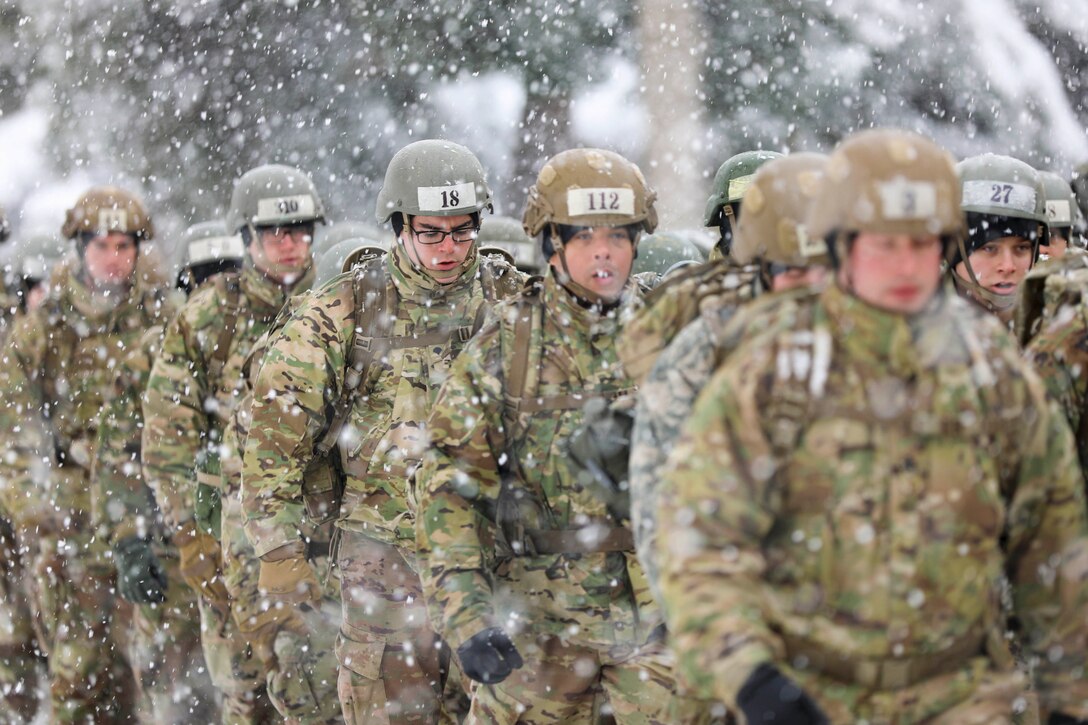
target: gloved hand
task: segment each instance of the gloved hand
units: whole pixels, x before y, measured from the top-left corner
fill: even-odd
[[[787,723],[791,725],[829,725],[829,720],[816,703],[795,683],[786,677],[772,665],[763,663],[748,678],[738,694],[737,703],[749,724],[770,723]]]
[[[197,528],[195,522],[189,521],[174,535],[173,540],[179,551],[181,575],[190,586],[210,602],[220,607],[226,606],[230,600],[222,578],[220,544],[215,538]]]
[[[261,556],[258,584],[259,591],[275,599],[296,604],[321,600],[322,588],[311,565],[305,558],[304,547],[300,541],[280,547]]]
[[[501,628],[491,627],[476,634],[460,646],[457,651],[464,673],[473,680],[485,684],[494,684],[505,680],[513,670],[523,666],[523,660],[510,638]]]
[[[630,519],[630,500],[627,486],[631,435],[634,422],[632,413],[628,410],[611,407],[603,400],[595,399],[586,403],[582,425],[569,439],[568,450],[574,464],[581,469],[579,481],[605,502],[611,514],[619,520]]]
[[[118,590],[121,596],[128,601],[137,604],[162,603],[165,599],[165,591],[168,585],[167,577],[149,542],[135,536],[131,536],[118,541],[113,548],[114,562],[118,578]]]

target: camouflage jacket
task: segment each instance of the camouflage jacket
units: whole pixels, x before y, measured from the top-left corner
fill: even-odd
[[[160,354],[154,363],[144,395],[143,471],[170,526],[177,527],[193,518],[197,482],[221,488],[220,456],[224,429],[245,388],[243,365],[254,343],[269,328],[289,294],[307,289],[313,278],[313,268],[289,289],[267,278],[249,263],[239,275],[225,274],[195,292],[167,329]],[[229,346],[225,355],[220,350],[220,345]]]
[[[639,303],[640,291],[630,284],[623,307],[605,315],[582,307],[549,275],[540,290],[496,307],[495,319],[476,336],[455,363],[428,421],[432,446],[419,477],[421,511],[417,524],[420,571],[430,615],[435,625],[456,647],[487,626],[502,626],[513,631],[530,626],[534,634],[558,635],[589,646],[638,645],[656,624],[652,603],[627,530],[619,528],[603,502],[582,486],[567,451],[567,439],[582,423],[584,402],[594,398],[614,399],[635,390],[616,357],[614,342],[623,316]],[[627,532],[627,544],[575,553],[570,538],[587,547],[617,531]],[[528,320],[528,343],[519,351],[518,320]],[[557,535],[568,540],[557,547],[546,540]]]
[[[375,341],[356,329],[356,306],[357,276],[372,274],[382,280],[383,314],[394,314],[386,354],[375,357],[367,369],[354,405],[337,441],[345,486],[337,526],[400,547],[408,562],[414,561],[414,495],[410,479],[429,442],[423,425],[453,359],[493,299],[512,295],[522,285],[523,275],[506,262],[493,258],[475,258],[458,281],[443,285],[412,266],[398,243],[389,254],[340,276],[306,300],[271,342],[254,384],[250,429],[243,455],[243,499],[246,510],[246,531],[259,556],[297,540],[303,516],[302,487],[305,471],[314,458],[315,446],[329,429],[333,410],[344,390],[353,344]]]
[[[665,349],[671,340],[703,311],[713,311],[723,307],[735,308],[758,295],[761,290],[758,267],[739,267],[730,260],[719,260],[672,276],[653,291],[647,298],[645,307],[629,322],[625,325],[616,342],[619,357],[631,377],[640,384],[648,374],[660,352]]]
[[[656,598],[660,599],[656,554],[653,543],[659,506],[657,491],[667,457],[674,446],[699,394],[726,358],[746,334],[766,331],[767,321],[782,319],[781,307],[813,294],[813,290],[804,289],[779,293],[768,293],[740,307],[728,304],[705,310],[680,332],[659,355],[651,371],[640,387],[631,437],[629,484],[633,527],[638,554]]]
[[[165,291],[155,279],[135,285],[125,300],[113,305],[93,295],[81,281],[78,263],[59,270],[49,294],[39,309],[18,319],[7,342],[7,353],[0,362],[0,418],[9,434],[3,460],[5,504],[19,526],[59,524],[77,529],[91,522],[91,494],[88,475],[95,453],[99,412],[109,402],[118,365],[147,329],[162,326],[174,310]],[[50,475],[50,469],[65,469],[65,476]],[[55,491],[61,480],[68,482]]]
[[[143,425],[141,398],[149,377],[152,364],[161,347],[165,325],[147,329],[122,357],[117,366],[111,400],[103,407],[98,420],[96,455],[92,470],[92,491],[99,503],[95,508],[102,513],[107,539],[110,544],[132,536],[159,542],[164,541],[166,532],[152,492],[144,481],[141,464],[141,436]]]
[[[1008,577],[1025,650],[1038,658],[1037,685],[1044,707],[1084,717],[1088,682],[1081,680],[1088,633],[1088,533],[1084,493],[1067,424],[999,322],[950,294],[941,295],[927,311],[910,319],[871,308],[832,285],[810,302],[784,307],[772,333],[742,343],[706,387],[668,460],[661,492],[657,547],[670,633],[681,673],[698,688],[732,706],[743,683],[757,665],[770,660],[821,697],[832,681],[790,667],[797,642],[847,661],[935,658],[965,645],[982,658],[984,637],[1000,630],[1002,581]]]

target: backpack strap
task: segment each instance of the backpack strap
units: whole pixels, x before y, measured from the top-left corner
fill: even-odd
[[[212,393],[214,397],[218,392],[223,370],[229,356],[230,344],[236,333],[241,304],[241,297],[240,276],[236,273],[221,274],[215,278],[216,289],[225,300],[226,307],[224,320],[217,339],[216,346],[208,363],[208,370],[209,378],[212,382]]]

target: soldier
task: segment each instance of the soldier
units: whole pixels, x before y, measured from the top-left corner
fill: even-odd
[[[518,269],[526,274],[533,275],[541,273],[541,262],[537,248],[532,239],[526,235],[520,221],[508,216],[491,216],[482,221],[478,243],[482,247],[488,246],[503,249],[511,255]]]
[[[3,460],[4,478],[3,501],[12,518],[21,552],[31,572],[33,607],[39,619],[39,638],[48,652],[54,720],[59,722],[112,721],[129,717],[131,673],[123,662],[112,619],[113,567],[103,535],[92,523],[101,520],[103,512],[92,512],[89,473],[95,451],[97,416],[109,397],[114,371],[122,357],[146,329],[162,324],[172,311],[160,283],[135,274],[140,245],[153,236],[153,225],[142,203],[130,193],[116,187],[96,187],[86,192],[68,212],[62,234],[76,241],[77,258],[56,271],[55,284],[40,308],[17,321],[0,367],[0,398],[6,402],[0,416],[9,435]]]
[[[299,534],[304,508],[336,515],[339,541],[336,565],[341,581],[343,624],[337,645],[340,703],[348,723],[453,722],[457,707],[443,702],[443,688],[457,683],[456,671],[449,673],[449,652],[428,625],[417,572],[414,538],[415,495],[412,476],[429,442],[422,426],[454,356],[480,325],[489,306],[519,289],[524,278],[504,261],[478,258],[476,242],[482,210],[491,208],[491,194],[478,159],[467,149],[450,141],[426,140],[402,148],[391,160],[377,204],[378,221],[392,224],[396,240],[388,254],[374,257],[335,279],[305,301],[270,344],[255,383],[251,429],[244,448],[243,481],[248,534],[260,558],[261,587],[296,602],[314,599],[320,589]],[[321,500],[321,487],[307,488],[307,469],[319,464],[331,455],[343,474],[342,497]]]
[[[228,230],[241,234],[246,252],[242,272],[220,275],[192,296],[166,331],[162,349],[153,366],[144,396],[143,469],[180,555],[181,575],[200,595],[203,650],[214,685],[224,694],[224,722],[265,722],[276,716],[265,686],[266,669],[248,637],[232,618],[231,607],[258,606],[259,595],[254,581],[232,601],[223,578],[223,548],[220,543],[222,502],[231,492],[223,489],[223,474],[230,451],[223,441],[224,428],[244,389],[243,364],[257,339],[268,329],[289,296],[308,289],[313,279],[311,248],[315,225],[326,218],[322,202],[310,178],[298,169],[270,164],[248,171],[235,184],[227,220]]]
[[[475,722],[591,722],[606,701],[618,723],[664,721],[670,718],[673,681],[660,638],[658,616],[648,594],[628,527],[602,502],[578,486],[567,456],[567,438],[582,422],[584,404],[591,399],[616,399],[634,390],[616,359],[613,340],[622,318],[638,303],[642,291],[629,279],[640,233],[655,228],[654,195],[636,166],[617,154],[593,148],[562,152],[546,162],[530,192],[524,219],[525,231],[540,238],[550,275],[526,288],[520,297],[498,307],[491,321],[456,360],[428,421],[431,449],[419,477],[420,512],[416,527],[424,588],[431,617],[457,651],[466,674],[477,682],[469,719]]]
[[[999,322],[941,290],[941,259],[955,250],[964,226],[953,160],[932,142],[911,133],[883,130],[860,133],[844,142],[828,159],[827,177],[807,215],[808,234],[827,243],[836,279],[820,293],[760,320],[762,330],[732,353],[704,390],[667,464],[658,500],[661,505],[656,545],[669,628],[681,671],[707,695],[717,696],[752,722],[1019,722],[1037,715],[1027,676],[1018,670],[1004,635],[1003,578],[1010,577],[1012,614],[1021,628],[1020,644],[1036,663],[1034,686],[1045,711],[1083,718],[1088,714],[1088,684],[1080,678],[1088,617],[1088,521],[1068,427]]]
[[[1043,184],[1046,196],[1046,209],[1049,232],[1046,243],[1040,246],[1039,253],[1042,258],[1059,258],[1065,255],[1072,241],[1079,241],[1084,231],[1084,219],[1070,184],[1053,172],[1039,171],[1038,174]],[[1076,248],[1082,248],[1084,244],[1078,244]]]
[[[963,209],[967,219],[967,235],[958,241],[950,263],[950,275],[959,293],[996,315],[1005,323],[1010,323],[1014,315],[1018,288],[1037,257],[1039,245],[1044,241],[1047,223],[1045,190],[1037,172],[1025,163],[1009,157],[986,154],[961,161],[957,166],[962,186]]]
[[[141,469],[142,395],[165,332],[165,325],[148,329],[123,357],[117,369],[112,400],[103,409],[98,420],[98,446],[92,474],[117,572],[118,593],[135,606],[129,657],[136,674],[142,722],[212,721],[218,717],[216,698],[201,648],[199,611],[196,592],[182,579],[177,548],[171,543],[165,523]],[[184,259],[175,284],[188,295],[215,274],[235,269],[241,261],[241,239],[229,235],[221,220],[192,225],[183,236]]]
[[[763,164],[782,155],[771,151],[748,151],[733,156],[722,165],[715,177],[713,190],[707,202],[704,223],[717,229],[720,235],[719,242],[711,252],[708,265],[679,273],[648,296],[645,307],[624,327],[617,340],[617,350],[624,367],[636,382],[641,382],[649,372],[657,356],[680,331],[704,309],[715,309],[722,306],[737,306],[755,297],[762,291],[757,268],[742,268],[731,256],[734,228],[741,211],[741,200],[757,169]]]

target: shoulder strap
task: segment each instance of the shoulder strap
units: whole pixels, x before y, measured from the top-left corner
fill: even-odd
[[[217,291],[225,298],[226,304],[225,316],[217,339],[216,346],[209,361],[208,368],[209,378],[211,382],[213,397],[218,391],[223,369],[229,356],[230,344],[235,335],[240,310],[241,292],[239,276],[235,272],[216,276],[215,284]]]
[[[506,381],[506,406],[513,418],[520,412],[525,401],[525,394],[529,372],[534,363],[539,368],[539,350],[534,351],[531,344],[532,332],[535,323],[542,320],[543,311],[538,303],[542,287],[538,285],[532,284],[527,286],[522,296],[515,305],[516,316],[514,321],[512,354]]]
[[[326,456],[336,444],[340,433],[350,414],[356,400],[361,393],[360,388],[374,360],[385,356],[391,347],[392,341],[390,337],[397,310],[398,294],[383,264],[365,264],[358,268],[353,278],[354,319],[355,323],[345,376],[339,397],[333,407],[333,415],[327,430],[315,446],[315,453],[319,456]]]

